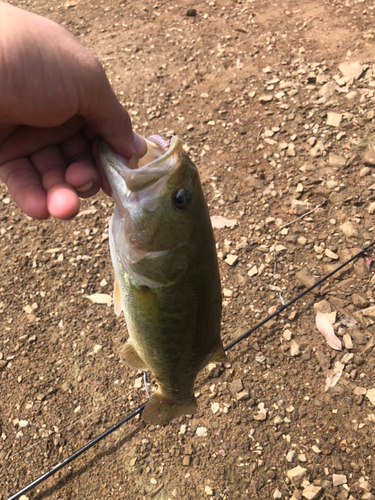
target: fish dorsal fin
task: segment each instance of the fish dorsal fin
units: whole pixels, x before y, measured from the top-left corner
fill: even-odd
[[[121,297],[120,288],[116,279],[115,277],[114,285],[114,289],[113,298],[115,314],[118,316],[120,316],[122,311],[122,306]]]

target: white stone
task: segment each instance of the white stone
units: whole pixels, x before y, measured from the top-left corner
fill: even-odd
[[[299,344],[294,340],[291,341],[290,350],[290,355],[293,357],[297,356],[301,353],[300,352]]]
[[[197,436],[202,437],[207,437],[207,428],[203,427],[198,427],[196,430],[196,432]]]
[[[206,485],[205,490],[206,495],[211,496],[213,496],[213,491],[211,487],[207,486]]]
[[[337,260],[339,258],[337,254],[328,249],[325,249],[325,255],[331,259],[333,260]]]
[[[374,388],[367,391],[366,396],[369,400],[371,404],[375,406],[375,388]]]
[[[322,488],[321,487],[310,484],[304,489],[302,493],[302,497],[308,500],[315,500],[319,498],[321,494],[322,490]]]
[[[347,483],[347,476],[345,475],[337,474],[333,474],[332,477],[333,486],[339,486]]]
[[[290,469],[287,473],[287,478],[294,483],[298,482],[297,483],[302,481],[306,474],[307,470],[298,465],[298,466],[292,469]]]
[[[238,256],[232,255],[234,254],[230,254],[226,257],[225,261],[228,265],[233,266],[238,260]]]
[[[329,126],[338,127],[340,124],[342,117],[342,115],[337,113],[332,112],[328,112],[327,115],[327,125]]]

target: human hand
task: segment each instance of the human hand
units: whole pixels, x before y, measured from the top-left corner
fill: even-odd
[[[133,132],[129,115],[118,101],[98,60],[61,26],[47,19],[0,2],[0,179],[4,181],[15,201],[26,214],[37,219],[45,219],[50,215],[62,219],[68,219],[79,211],[79,198],[92,196],[102,187],[106,192],[110,192],[109,186],[97,167],[92,151],[96,136],[103,136],[116,152],[128,159],[135,154],[141,157],[146,151],[145,140]]]

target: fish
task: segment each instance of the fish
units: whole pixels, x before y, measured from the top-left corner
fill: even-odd
[[[127,160],[114,153],[104,139],[99,143],[100,159],[112,190],[115,206],[109,227],[110,252],[115,275],[114,298],[115,313],[119,315],[124,312],[129,338],[121,352],[123,362],[133,370],[150,370],[157,383],[157,390],[152,394],[143,411],[143,418],[148,424],[165,425],[180,416],[194,414],[197,410],[197,402],[194,393],[194,385],[198,374],[209,362],[224,362],[226,358],[220,334],[222,306],[220,277],[213,231],[197,168],[185,152],[181,139],[173,135],[169,142],[156,134],[146,138],[147,152],[144,157]]]

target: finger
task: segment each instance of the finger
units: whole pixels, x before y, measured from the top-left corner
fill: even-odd
[[[44,219],[48,218],[49,214],[47,207],[47,201],[46,194],[42,186],[41,178],[27,158],[22,158],[6,163],[0,167],[0,179],[7,185],[9,192],[16,203],[24,213],[35,219]]]
[[[79,209],[79,199],[73,188],[65,184],[65,168],[66,164],[63,156],[57,146],[50,146],[37,152],[30,156],[30,160],[35,169],[40,175],[43,187],[47,194],[47,209],[52,216],[61,219],[68,219],[76,215]]]
[[[111,145],[116,152],[127,158],[131,158],[134,155],[141,157],[145,154],[147,149],[146,144],[143,138],[133,133],[131,122],[129,115],[119,102],[111,87],[103,69],[99,62],[91,67],[91,72],[95,73],[95,78],[91,78],[92,98],[88,99],[81,103],[79,112],[85,119],[90,128],[94,129],[97,134],[105,138]]]
[[[68,166],[65,173],[65,182],[73,187],[78,193],[79,197],[86,198],[92,196],[99,191],[101,183],[100,175],[95,165],[89,142],[82,132],[80,132],[58,146]]]
[[[26,157],[43,148],[53,144],[57,144],[64,141],[79,131],[84,125],[83,117],[75,116],[63,124],[57,127],[45,128],[41,128],[25,126],[20,126],[11,134],[5,139],[1,146],[0,153],[0,165],[14,159]]]
[[[96,166],[97,166],[99,172],[101,177],[101,185],[102,189],[107,195],[111,196],[112,192],[109,181],[108,180],[103,167],[100,157],[99,149],[97,140],[94,140],[92,144],[92,148]]]

